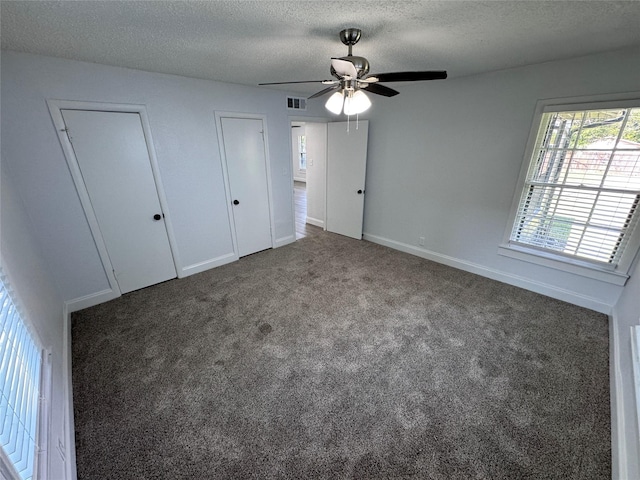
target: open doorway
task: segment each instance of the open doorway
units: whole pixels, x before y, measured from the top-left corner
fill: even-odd
[[[326,152],[327,130],[326,123],[321,123],[301,121],[291,121],[291,142],[294,200],[296,239],[299,239],[319,231],[324,228],[325,218],[326,164]]]

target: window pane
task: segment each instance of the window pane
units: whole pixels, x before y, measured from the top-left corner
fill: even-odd
[[[306,137],[305,135],[302,135],[298,136],[298,148],[300,156],[299,161],[299,169],[302,170],[306,170]]]
[[[41,362],[42,355],[22,320],[4,283],[0,280],[0,304],[3,308],[0,312],[0,324],[2,328],[0,336],[0,445],[22,479],[29,479],[33,477],[35,464],[37,421],[38,416]]]
[[[584,122],[579,132],[575,148],[582,149],[594,148],[594,142],[598,142],[604,140],[608,140],[614,143],[620,133],[621,126],[626,114],[626,110],[594,110],[585,112]]]
[[[510,241],[579,258],[616,265],[628,241],[628,234],[638,222],[638,201],[640,197],[640,142],[634,140],[640,136],[640,109],[602,109],[582,112],[559,112],[543,114],[541,123],[544,133],[534,153]]]
[[[618,146],[618,148],[633,148],[637,149],[640,144],[640,108],[635,108],[630,111],[628,120],[621,137],[621,142]],[[635,142],[635,146],[631,146],[625,143],[624,140],[631,142]]]

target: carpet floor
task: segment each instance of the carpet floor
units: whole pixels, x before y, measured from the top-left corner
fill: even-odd
[[[609,479],[611,474],[608,329],[607,316],[371,243],[320,232],[288,246],[255,254],[207,272],[153,286],[72,315],[73,381],[78,479],[411,479]]]

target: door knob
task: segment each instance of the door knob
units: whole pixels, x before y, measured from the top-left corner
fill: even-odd
[[[161,220],[162,216],[159,214],[155,214],[153,217],[153,219],[157,221]]]
[[[239,203],[239,202],[237,199],[233,201],[234,206],[235,205],[238,205]]]
[[[364,193],[363,190],[361,190],[361,189],[357,191],[357,194],[363,194]]]

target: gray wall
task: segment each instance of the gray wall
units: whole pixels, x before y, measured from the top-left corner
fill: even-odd
[[[51,395],[48,399],[52,408],[50,443],[46,448],[49,452],[51,478],[64,478],[65,465],[57,450],[59,438],[65,447],[69,452],[68,437],[69,431],[66,393],[65,389],[68,385],[64,366],[65,352],[62,298],[58,291],[54,280],[40,250],[40,243],[30,225],[28,214],[24,207],[19,189],[15,187],[11,173],[2,161],[1,182],[1,209],[0,248],[2,259],[2,266],[9,278],[12,287],[16,293],[18,301],[24,309],[25,320],[35,332],[44,348],[50,349],[52,356],[52,388]]]
[[[457,266],[608,313],[619,297],[622,287],[497,255],[498,245],[502,242],[536,104],[539,99],[602,94],[640,90],[640,49],[627,50],[443,81],[425,82],[402,87],[402,94],[390,99],[376,98],[371,114],[364,231],[376,240],[396,242],[396,246],[410,246],[419,254],[418,240],[422,235],[426,238],[424,250]]]
[[[639,261],[614,310],[613,319],[615,323],[614,334],[612,341],[613,350],[612,361],[615,362],[613,370],[612,386],[613,390],[612,400],[618,403],[615,407],[616,415],[613,420],[612,428],[614,436],[614,441],[624,448],[620,449],[613,448],[614,454],[623,455],[620,459],[620,472],[612,478],[640,478],[640,433],[638,429],[636,402],[640,402],[640,398],[636,398],[634,388],[631,344],[631,326],[640,324],[640,263]]]
[[[162,180],[168,202],[180,256],[184,269],[232,251],[232,245],[215,121],[214,111],[255,113],[267,115],[275,217],[276,239],[295,235],[293,220],[289,111],[285,107],[285,93],[39,56],[3,51],[1,73],[2,131],[1,245],[2,261],[38,335],[52,352],[53,372],[52,422],[50,440],[51,478],[65,478],[63,461],[57,450],[58,438],[65,444],[67,458],[74,458],[67,434],[73,436],[73,425],[67,413],[66,389],[69,384],[63,304],[110,288],[105,275],[48,110],[46,100],[57,99],[146,105]],[[322,102],[318,102],[317,108],[322,115]],[[310,104],[308,113],[312,115],[314,106]],[[296,116],[304,116],[306,112],[294,112]]]
[[[18,279],[15,283],[39,317],[40,334],[50,340],[59,363],[63,352],[61,303],[109,288],[46,105],[46,99],[146,104],[163,183],[183,268],[230,253],[231,241],[214,116],[216,110],[267,114],[277,239],[294,235],[291,180],[290,113],[284,107],[285,93],[11,52],[2,52],[2,255]],[[621,325],[637,321],[638,269],[626,289],[498,255],[497,248],[503,236],[537,99],[640,90],[640,48],[438,82],[429,82],[399,87],[403,94],[391,99],[376,97],[369,117],[370,131],[364,229],[369,236],[399,248],[411,247],[465,268],[552,295],[605,310],[614,308]],[[307,116],[326,117],[321,102],[311,103]],[[630,360],[622,349],[618,363],[627,370]],[[420,236],[427,238],[424,249],[417,249]]]
[[[45,257],[56,277],[63,299],[69,301],[110,289],[46,105],[48,99],[134,104],[144,104],[147,109],[162,181],[166,195],[183,275],[188,273],[192,266],[207,262],[232,252],[232,242],[215,121],[214,111],[266,114],[272,179],[276,240],[294,236],[289,113],[285,107],[285,93],[262,89],[139,71],[12,52],[2,52],[2,157],[12,168],[14,183],[24,194],[23,198]]]

